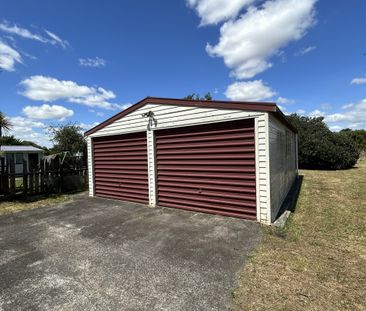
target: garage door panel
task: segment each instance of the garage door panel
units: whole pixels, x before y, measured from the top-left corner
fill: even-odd
[[[157,146],[161,146],[168,145],[174,143],[184,143],[199,142],[220,141],[225,140],[227,143],[227,141],[235,139],[244,137],[250,139],[254,139],[254,134],[250,133],[242,132],[232,134],[212,135],[196,136],[192,137],[178,138],[163,139],[158,141]]]
[[[116,191],[126,193],[123,195],[145,195],[145,189],[143,189],[136,187],[132,187],[130,184],[130,187],[123,186],[103,185],[99,185],[99,183],[97,187],[96,185],[96,189],[103,191],[109,191],[116,192]]]
[[[146,148],[146,144],[142,146],[135,146],[127,147],[129,146],[123,147],[115,147],[111,148],[103,147],[95,148],[96,151],[100,150],[104,152],[109,152],[107,153],[113,154],[120,155],[118,154],[128,151],[126,152],[137,151],[141,151],[143,152]]]
[[[148,199],[147,197],[135,196],[127,196],[119,195],[114,192],[110,192],[100,191],[98,195],[98,197],[108,198],[115,199],[123,201],[126,201],[139,203],[146,204],[146,202]]]
[[[160,158],[159,164],[162,165],[185,165],[183,166],[190,165],[196,165],[209,166],[214,165],[223,166],[227,166],[228,161],[226,160],[203,160],[197,159],[199,160],[192,159],[188,160],[184,159],[177,159],[173,160],[169,159],[162,159]],[[246,160],[239,159],[235,160],[230,160],[230,164],[236,166],[251,166],[255,165],[255,161],[253,159],[252,161]]]
[[[231,198],[235,197],[248,200],[255,200],[255,193],[254,195],[249,192],[243,192],[230,190],[222,191],[214,191],[202,188],[199,184],[197,188],[187,187],[186,188],[184,184],[179,187],[175,187],[159,186],[158,191],[161,195],[172,193],[172,194],[176,193],[181,194],[181,193],[191,195],[197,195],[204,198],[204,199],[212,197],[213,198],[217,197],[220,198]],[[220,188],[222,190],[226,190],[221,187]]]
[[[177,154],[163,155],[161,154],[159,158],[162,163],[166,160],[172,160],[170,161],[179,160],[198,160],[203,159],[207,160],[216,159],[220,160],[221,159],[225,161],[225,160],[236,159],[255,159],[254,155],[251,153],[245,154],[241,153],[235,154],[222,154],[217,153],[213,154]]]
[[[247,126],[249,127],[241,128],[225,128],[211,129],[207,130],[203,129],[201,131],[197,132],[185,132],[173,131],[170,133],[168,132],[164,133],[164,136],[161,136],[161,140],[159,141],[163,141],[172,138],[177,138],[192,137],[206,135],[228,134],[231,133],[254,133],[254,127]],[[207,124],[208,127],[211,124]]]
[[[96,165],[95,170],[96,171],[98,171],[98,175],[100,173],[105,173],[109,174],[114,175],[113,178],[116,178],[116,176],[124,176],[128,177],[129,176],[142,175],[147,178],[147,173],[143,170],[122,170],[111,166],[108,168],[98,168]]]
[[[179,200],[169,200],[167,199],[161,202],[166,206],[184,209],[192,211],[217,214],[221,215],[228,216],[243,218],[243,213],[246,215],[244,219],[256,220],[256,215],[252,207],[246,208],[237,208],[230,206],[228,206],[223,209],[221,204],[212,204],[202,202],[198,202],[193,205],[191,205],[184,200],[183,199]]]
[[[206,181],[200,182],[195,182],[186,180],[177,182],[171,181],[165,181],[162,179],[160,179],[159,184],[159,186],[167,186],[178,187],[193,188],[197,189],[198,188],[212,190],[217,190],[218,186],[216,185],[219,184],[220,185],[220,189],[226,191],[240,192],[249,193],[256,193],[255,188],[255,183],[243,183],[245,184],[239,183],[235,183],[235,186],[232,186],[232,182],[228,183],[226,187],[224,183],[207,183]]]
[[[165,144],[160,145],[158,143],[156,147],[157,150],[170,149],[175,149],[180,148],[178,149],[190,148],[190,149],[194,148],[198,148],[215,147],[217,146],[219,142],[215,141],[208,141],[210,142],[189,143]],[[228,147],[235,146],[254,146],[254,140],[252,141],[231,140],[230,140],[224,141],[224,145]]]
[[[169,171],[173,170],[180,171],[186,171],[188,174],[190,171],[211,172],[238,172],[251,173],[255,171],[252,167],[248,166],[244,166],[222,165],[223,166],[198,165],[194,166],[194,165],[162,165],[158,165],[158,170],[165,171]]]
[[[118,144],[131,145],[131,144],[135,145],[140,143],[143,144],[145,143],[146,145],[146,141],[144,137],[138,138],[134,137],[130,138],[127,137],[122,140],[121,139],[121,135],[116,135],[118,136],[110,136],[104,137],[94,138],[94,140],[98,139],[98,146],[107,146],[113,144]]]
[[[247,174],[231,173],[227,173],[223,174],[221,173],[205,172],[205,177],[215,178],[222,179],[226,179],[230,180],[235,179],[240,179],[255,180],[255,174]],[[160,176],[175,176],[186,177],[184,176],[191,177],[202,177],[202,172],[194,172],[168,171],[164,171],[162,170],[158,172],[159,176],[158,177],[158,181],[160,178]]]
[[[179,182],[181,183],[168,182],[160,181],[159,184],[159,190],[167,190],[166,187],[169,187],[171,191],[177,190],[175,191],[177,191],[181,189],[185,191],[189,191],[184,188],[192,189],[190,188],[195,189],[196,193],[199,190],[204,190],[213,191],[217,192],[217,185],[209,185],[202,183],[193,183]],[[238,197],[240,195],[239,192],[242,193],[255,193],[255,185],[251,187],[230,186],[226,186],[220,185],[220,190],[222,191],[226,191],[222,193],[228,194],[226,193],[237,192]],[[176,187],[178,188],[173,188]]]
[[[116,190],[116,188],[120,190],[127,189],[131,189],[131,192],[138,191],[138,192],[145,191],[145,185],[143,184],[135,184],[128,182],[130,183],[112,182],[114,183],[107,181],[109,182],[98,181],[98,185],[97,187],[101,189],[103,188],[108,189],[112,189]]]
[[[111,198],[141,203],[148,203],[148,176],[147,153],[146,132],[142,133],[131,134],[108,137],[93,138],[94,173],[95,187],[95,192],[96,196],[106,197]]]
[[[181,195],[181,197],[188,201],[189,200],[195,201],[196,202],[200,201],[202,202],[206,202],[219,203],[224,205],[221,207],[224,207],[233,205],[238,206],[245,206],[243,207],[251,206],[255,206],[255,202],[252,202],[252,199],[246,196],[242,199],[243,196],[240,196],[241,199],[236,199],[224,197],[217,197],[206,195],[203,193],[199,193],[201,194],[197,194],[187,195],[188,194]],[[164,197],[169,197],[174,199],[178,197],[179,195],[177,191],[172,192],[170,191],[165,192],[163,191],[159,191],[158,193],[159,197],[163,198]]]
[[[192,148],[181,149],[175,148],[177,149],[163,150],[158,150],[159,152],[159,156],[162,155],[177,155],[175,154],[181,155],[183,154],[188,155],[186,154],[191,155],[200,154],[209,156],[219,154],[223,154],[228,156],[232,156],[234,154],[250,154],[252,155],[255,151],[254,145],[253,147],[247,147],[243,148],[241,147],[221,148],[222,149],[218,148],[190,149]]]
[[[167,206],[251,219],[255,219],[256,208],[255,155],[254,120],[242,120],[238,121],[176,129],[156,131],[157,180],[157,189],[158,205]]]
[[[123,176],[123,179],[122,179],[118,176],[115,175],[117,174],[97,174],[99,175],[95,177],[96,182],[100,180],[112,182],[119,180],[120,180],[125,183],[138,183],[146,185],[146,176],[142,175],[135,175]]]

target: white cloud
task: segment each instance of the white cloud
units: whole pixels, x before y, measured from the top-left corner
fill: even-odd
[[[10,25],[10,24],[6,22],[2,22],[1,24],[0,22],[0,30],[7,33],[20,36],[21,37],[28,39],[35,40],[40,42],[47,43],[48,40],[40,35],[32,33],[27,29],[20,27],[16,25]]]
[[[329,129],[334,132],[338,132],[344,128],[342,126],[334,125],[332,126],[330,126]]]
[[[352,124],[353,124],[357,123],[358,125],[363,124],[365,128],[366,126],[366,99],[364,99],[359,102],[349,107],[350,108],[346,111],[341,113],[337,113],[331,114],[326,116],[325,121],[330,122],[348,122]]]
[[[234,82],[233,84],[229,85],[225,93],[225,96],[232,100],[241,101],[257,101],[271,98],[277,94],[268,86],[263,83],[262,80],[253,80],[255,81],[241,82]]]
[[[7,71],[14,71],[16,63],[22,63],[22,58],[20,54],[14,49],[0,40],[0,69]]]
[[[323,111],[317,109],[309,113],[308,116],[313,117],[317,117],[321,116],[324,117],[324,121],[328,124],[331,130],[337,131],[343,128],[360,129],[366,129],[366,98],[357,103],[351,104],[347,104],[342,107],[342,111],[336,112],[337,113],[328,114]]]
[[[65,100],[71,103],[76,103],[91,107],[97,107],[110,110],[123,109],[125,106],[109,102],[110,99],[116,98],[116,96],[113,92],[100,87],[91,87],[78,84],[72,81],[60,80],[50,77],[38,75],[36,76],[32,76],[20,82],[20,85],[24,87],[24,90],[20,93],[29,99],[47,102],[52,102],[56,100]]]
[[[24,140],[32,141],[40,145],[49,147],[52,145],[47,131],[47,126],[42,122],[37,121],[22,117],[19,116],[15,117],[9,117],[9,119],[13,125],[13,127],[9,134],[14,136],[19,139]]]
[[[282,97],[281,96],[277,98],[277,103],[280,104],[286,105],[291,104],[293,104],[295,101],[293,99],[289,99],[284,97]]]
[[[320,108],[323,110],[331,110],[333,108],[331,104],[327,103],[324,103],[320,105]]]
[[[48,37],[33,33],[29,30],[25,28],[23,28],[17,25],[16,24],[12,25],[7,22],[1,22],[0,25],[0,31],[14,35],[20,36],[20,37],[33,40],[44,43],[48,43],[50,44],[57,45],[57,44],[65,48],[69,46],[69,43],[65,40],[61,39],[60,37],[53,33],[47,30],[44,30]]]
[[[299,109],[295,112],[300,115],[303,115],[307,112],[303,109]]]
[[[229,19],[234,18],[239,14],[240,10],[257,0],[194,0],[186,0],[189,7],[193,8],[201,19],[201,26],[212,24],[216,24]]]
[[[55,45],[58,44],[64,48],[70,47],[70,45],[68,41],[60,38],[60,37],[53,33],[47,30],[45,30],[46,34],[53,40],[50,40],[50,43]]]
[[[51,106],[47,104],[44,104],[40,106],[27,106],[23,108],[23,112],[28,118],[37,119],[56,119],[62,121],[69,117],[73,116],[74,114],[73,110],[68,109],[62,106],[57,105],[53,105]]]
[[[44,128],[47,126],[42,122],[33,120],[18,116],[16,117],[9,117],[9,119],[12,124],[14,129],[16,128],[20,129],[20,128],[24,129],[29,128]]]
[[[79,126],[84,130],[86,131],[100,124],[99,122],[95,122],[91,124],[79,123],[78,126]]]
[[[311,52],[315,50],[316,50],[316,46],[308,46],[310,47],[303,48],[299,50],[299,51],[295,53],[295,56],[302,56]]]
[[[353,107],[355,105],[352,103],[348,104],[346,104],[341,107],[343,109],[348,109]]]
[[[318,109],[311,111],[309,114],[310,117],[323,117],[327,114],[325,112],[321,111]]]
[[[366,77],[359,77],[361,78],[356,78],[352,79],[351,84],[355,84],[359,85],[362,84],[366,84]]]
[[[250,7],[247,12],[234,21],[230,20],[223,25],[220,30],[220,38],[218,44],[214,46],[208,44],[206,49],[210,56],[217,57],[223,57],[225,64],[232,69],[232,76],[241,79],[248,79],[264,71],[273,65],[267,60],[282,48],[292,41],[297,40],[304,36],[309,27],[313,25],[315,12],[314,7],[316,0],[274,0],[265,2],[260,8]]]
[[[106,66],[106,62],[103,58],[95,57],[94,59],[92,58],[80,58],[79,60],[79,64],[80,66],[91,67],[99,68],[104,67]]]

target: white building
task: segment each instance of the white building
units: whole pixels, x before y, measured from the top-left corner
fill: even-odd
[[[27,170],[39,168],[40,162],[44,155],[44,150],[31,146],[25,146],[22,145],[18,146],[0,146],[0,157],[5,158],[5,164],[13,162],[15,163],[15,174],[23,174],[23,161],[25,160],[27,164]]]
[[[89,189],[91,196],[111,198],[157,206],[177,208],[256,220],[262,223],[270,224],[276,219],[281,206],[297,176],[297,132],[275,103],[261,103],[214,101],[202,101],[148,97],[86,132],[88,145]]]

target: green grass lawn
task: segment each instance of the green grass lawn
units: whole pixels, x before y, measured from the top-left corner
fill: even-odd
[[[290,218],[285,229],[268,228],[264,226],[264,239],[262,244],[252,255],[240,278],[239,288],[233,293],[234,301],[231,310],[366,310],[366,161],[360,161],[355,169],[340,171],[324,171],[302,170],[300,173],[304,178],[295,213]]]

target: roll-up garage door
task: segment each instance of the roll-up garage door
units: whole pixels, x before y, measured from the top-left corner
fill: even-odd
[[[147,151],[146,132],[115,136],[93,138],[94,175],[95,181],[95,196],[104,197],[142,203],[148,203],[148,181],[147,158]]]
[[[157,179],[158,205],[162,206],[179,208],[201,212],[205,212],[256,220],[256,195],[254,119],[244,120],[172,129],[156,131]]]

